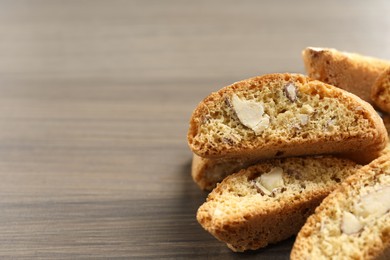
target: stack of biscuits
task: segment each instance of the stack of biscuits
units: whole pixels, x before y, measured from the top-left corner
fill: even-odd
[[[209,95],[195,109],[190,120],[188,143],[193,152],[192,177],[201,189],[211,191],[205,203],[197,211],[197,221],[210,233],[234,251],[255,250],[297,235],[291,254],[291,259],[327,259],[335,256],[342,259],[349,258],[363,259],[390,258],[390,149],[388,145],[388,131],[390,122],[390,87],[390,62],[357,54],[341,52],[334,49],[306,48],[302,54],[308,76],[287,73],[265,75],[237,82]]]

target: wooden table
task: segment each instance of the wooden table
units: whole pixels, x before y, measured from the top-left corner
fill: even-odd
[[[196,210],[208,195],[198,189],[190,177],[191,154],[186,143],[186,133],[191,112],[202,98],[228,84],[252,76],[274,72],[304,72],[300,52],[306,46],[325,46],[390,59],[390,3],[385,1],[208,1],[66,1],[42,0],[38,1],[0,1],[0,258],[67,258],[71,259],[94,258],[175,258],[224,259],[259,258],[288,259],[294,238],[259,251],[241,254],[233,253],[201,228],[195,218]]]

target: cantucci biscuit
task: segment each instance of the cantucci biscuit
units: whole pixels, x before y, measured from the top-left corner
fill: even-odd
[[[254,250],[285,239],[298,233],[307,218],[327,195],[338,186],[341,181],[355,172],[360,166],[349,160],[327,156],[325,157],[310,157],[277,159],[257,164],[225,178],[209,195],[206,202],[198,209],[197,220],[205,229],[218,239],[226,243],[234,251]]]
[[[315,214],[309,217],[303,228],[302,228],[297,237],[291,253],[291,259],[390,259],[390,158],[388,155],[379,158],[368,165],[358,170],[356,174],[347,179],[341,186],[327,197],[315,211]]]
[[[371,57],[359,55],[354,53],[342,52],[329,48],[319,48],[309,47],[302,51],[303,59],[306,71],[309,77],[313,78],[346,90],[357,95],[364,100],[371,102],[371,87],[380,74],[390,67],[390,62]]]
[[[371,106],[356,96],[343,90],[298,74],[270,74],[241,81],[213,93],[201,102],[192,114],[188,135],[188,143],[193,152],[204,158],[238,158],[243,157],[255,159],[262,159],[303,155],[333,153],[353,153],[362,154],[371,160],[377,156],[377,152],[383,149],[387,142],[387,133],[382,120]]]
[[[382,110],[388,113],[390,113],[390,65],[389,68],[379,76],[373,85],[371,89],[371,98],[376,106]]]

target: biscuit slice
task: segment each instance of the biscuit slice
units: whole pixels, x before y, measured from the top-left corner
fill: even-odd
[[[382,110],[388,113],[390,113],[390,66],[388,69],[379,76],[373,85],[371,91],[371,98],[376,106]]]
[[[291,259],[390,259],[390,156],[383,156],[362,168],[354,175],[349,178],[336,190],[329,195],[316,210],[314,215],[309,218],[299,233],[297,237],[291,253]]]
[[[390,62],[371,57],[359,55],[359,54],[345,52],[341,52],[335,49],[308,47],[302,53],[305,68],[309,77],[313,78],[346,90],[358,96],[364,100],[371,102],[371,87],[378,76],[390,67]]]
[[[339,185],[339,182],[354,173],[360,166],[349,160],[329,156],[325,157],[316,157],[276,159],[254,165],[235,174],[229,176],[220,183],[209,195],[206,202],[198,209],[197,219],[204,229],[221,241],[226,243],[229,248],[235,251],[255,250],[288,238],[298,233],[308,217],[326,196]]]
[[[236,158],[243,157],[257,159],[331,153],[354,153],[362,154],[371,160],[377,157],[377,152],[383,149],[387,141],[387,134],[382,120],[371,106],[356,96],[343,90],[298,74],[270,74],[241,81],[213,93],[201,102],[192,114],[188,135],[188,143],[193,152],[204,158]]]

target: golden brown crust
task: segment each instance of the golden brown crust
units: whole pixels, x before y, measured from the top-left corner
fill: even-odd
[[[390,115],[386,114],[385,113],[382,117],[384,124],[389,136],[390,136]],[[378,156],[378,157],[388,154],[390,154],[390,142],[389,140],[385,148],[380,152],[380,156]]]
[[[213,93],[203,100],[194,111],[190,121],[190,125],[188,133],[188,142],[190,147],[193,152],[201,157],[208,158],[224,158],[228,157],[233,158],[246,157],[260,160],[271,158],[278,156],[284,157],[314,154],[345,153],[351,153],[363,151],[369,157],[375,157],[373,154],[383,149],[387,141],[387,133],[380,118],[371,106],[354,95],[340,89],[306,77],[298,74],[272,74],[241,81],[226,87],[217,92]],[[200,129],[205,124],[205,118],[214,116],[210,111],[221,111],[226,105],[226,98],[231,96],[235,93],[245,93],[251,91],[262,91],[263,86],[268,85],[280,85],[283,82],[293,82],[299,87],[299,91],[305,95],[324,97],[332,99],[336,99],[339,103],[349,107],[349,111],[356,109],[356,117],[361,116],[369,123],[369,128],[362,131],[339,131],[332,135],[323,135],[322,131],[317,132],[320,137],[308,138],[303,134],[299,136],[287,137],[284,139],[273,139],[271,130],[268,136],[265,134],[252,137],[233,144],[227,142],[211,140],[207,141],[199,141]]]
[[[319,207],[315,210],[315,214],[309,217],[307,221],[298,234],[291,253],[291,259],[320,259],[329,258],[325,254],[334,255],[336,251],[340,259],[388,259],[390,244],[390,223],[388,218],[382,228],[378,227],[374,230],[371,225],[376,224],[370,224],[362,230],[360,234],[353,234],[351,239],[345,238],[345,234],[336,232],[332,230],[323,231],[323,222],[327,227],[332,226],[336,227],[336,231],[341,224],[336,221],[340,221],[339,215],[346,211],[350,211],[353,203],[357,201],[360,193],[368,187],[378,184],[380,178],[383,175],[390,176],[390,155],[384,155],[359,170],[355,174],[351,176],[338,188],[325,198]],[[360,246],[354,245],[361,237],[362,239]],[[333,241],[328,239],[329,237],[328,233],[332,234]],[[338,248],[335,249],[335,243],[338,243]],[[319,237],[319,241],[315,239]],[[326,243],[323,239],[327,239]]]
[[[285,239],[297,233],[307,218],[319,204],[325,196],[337,186],[339,181],[352,174],[359,166],[348,160],[331,157],[288,158],[272,160],[257,164],[225,178],[209,195],[207,201],[198,209],[197,219],[203,227],[218,239],[226,243],[234,251],[254,250]],[[262,174],[269,171],[275,167],[281,167],[284,172],[284,179],[285,183],[284,190],[280,190],[270,197],[262,193],[253,186],[253,181]]]
[[[386,114],[384,115],[383,116],[383,121],[386,129],[389,135],[390,133],[390,115]]]
[[[390,113],[390,65],[389,68],[380,75],[372,86],[371,93],[371,98],[376,106],[385,112]]]
[[[319,80],[343,89],[355,94],[367,102],[371,102],[371,87],[379,75],[385,70],[390,67],[390,62],[374,58],[353,53],[341,52],[334,49],[324,48],[317,48],[307,47],[302,53],[304,63],[307,74],[312,78]]]
[[[227,159],[214,159],[202,158],[193,153],[192,170],[192,177],[195,183],[203,190],[210,191],[216,187],[217,183],[221,182],[224,178],[240,170],[258,162],[244,157],[239,158]]]

